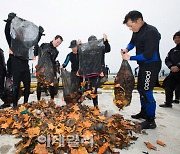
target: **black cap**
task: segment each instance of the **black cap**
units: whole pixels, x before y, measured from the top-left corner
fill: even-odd
[[[93,35],[91,35],[88,39],[88,43],[90,41],[97,40],[97,37]]]
[[[72,40],[70,44],[69,48],[73,48],[77,46],[77,41],[76,40]]]
[[[7,22],[10,21],[16,16],[16,14],[12,12],[8,14],[8,19],[3,21]]]

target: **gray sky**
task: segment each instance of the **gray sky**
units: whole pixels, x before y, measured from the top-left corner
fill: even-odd
[[[53,39],[56,34],[62,35],[64,42],[57,48],[60,52],[58,58],[61,64],[63,63],[65,59],[67,54],[71,51],[68,47],[71,40],[76,39],[80,39],[84,42],[87,42],[87,38],[91,35],[95,35],[99,38],[102,38],[103,33],[107,34],[112,49],[110,53],[106,54],[106,63],[110,68],[111,72],[118,72],[122,59],[121,60],[120,49],[126,47],[130,40],[132,33],[126,26],[122,24],[124,17],[129,11],[133,10],[137,10],[142,12],[144,19],[147,23],[157,27],[157,28],[161,34],[160,52],[164,67],[164,60],[167,54],[171,48],[175,46],[173,40],[172,42],[172,37],[176,31],[180,30],[180,0],[147,0],[149,1],[141,0],[1,0],[0,11],[1,9],[0,18],[0,46],[5,52],[5,57],[7,61],[8,55],[8,47],[7,43],[5,39],[4,30],[5,22],[2,21],[7,18],[8,13],[14,12],[20,17],[33,22],[38,26],[41,25],[45,30],[45,36],[41,38],[40,44],[45,42],[49,42]],[[137,66],[136,62],[130,62],[133,69]],[[131,50],[131,55],[135,55],[135,52]],[[70,63],[68,67],[68,70],[70,70]],[[36,63],[35,61],[32,63]]]

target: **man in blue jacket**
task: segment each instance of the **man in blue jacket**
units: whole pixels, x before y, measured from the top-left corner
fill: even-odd
[[[122,49],[121,53],[124,60],[132,60],[136,61],[139,65],[138,82],[137,88],[140,95],[141,109],[140,113],[130,116],[133,118],[138,119],[142,118],[146,119],[144,122],[140,123],[142,129],[152,129],[156,128],[155,117],[156,102],[153,96],[153,89],[155,85],[159,72],[161,68],[161,61],[159,51],[159,42],[161,38],[161,36],[157,29],[153,26],[150,25],[143,21],[143,17],[141,13],[139,11],[133,10],[135,11],[131,11],[126,15],[123,23],[127,25],[133,32],[131,40],[126,49]],[[135,56],[131,56],[127,53],[134,48],[135,46],[136,48],[136,54]]]

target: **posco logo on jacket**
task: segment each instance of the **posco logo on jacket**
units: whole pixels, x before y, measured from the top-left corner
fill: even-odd
[[[146,75],[144,87],[145,90],[149,90],[149,85],[151,76],[151,72],[150,71],[146,71]]]

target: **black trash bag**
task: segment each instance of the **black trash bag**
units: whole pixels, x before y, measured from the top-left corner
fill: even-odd
[[[11,50],[12,50],[14,55],[23,59],[24,59],[28,60],[33,58],[34,56],[34,45],[35,47],[38,43],[39,39],[39,27],[35,25],[35,24],[31,22],[20,18],[16,16],[16,17],[13,18],[11,22],[10,35],[11,33]]]
[[[41,52],[41,56],[39,56],[37,68],[36,66],[36,76],[38,80],[38,82],[40,82],[45,85],[48,86],[52,83],[54,83],[56,77],[55,74],[54,66],[51,59],[51,55],[49,53],[51,49],[49,48],[44,48],[46,49],[41,49],[43,50],[39,52]]]
[[[57,95],[58,94],[59,84],[59,79],[55,77],[54,80],[54,95]]]
[[[128,62],[129,61],[123,60],[121,66],[117,75],[114,82],[115,83],[114,92],[115,95],[114,102],[119,109],[121,109],[126,106],[127,106],[131,103],[132,93],[132,92],[134,88],[135,81],[132,70]]]
[[[9,104],[9,105],[13,103],[13,80],[10,78],[6,78],[4,92],[1,98],[1,99],[4,103],[5,104]],[[20,88],[18,98],[18,101],[22,95],[22,91]]]
[[[71,86],[71,72],[68,71],[62,68],[61,70],[61,74],[63,89],[63,96],[65,97],[71,94],[72,93]]]
[[[95,40],[84,43],[79,46],[79,52],[78,50],[79,56],[79,71],[78,71],[80,75],[81,76],[86,78],[87,77],[95,76],[100,74],[101,72],[101,63],[102,51],[105,47],[104,42],[103,44],[103,39],[98,39],[100,40]]]
[[[72,73],[62,68],[61,71],[61,75],[63,87],[63,93],[64,101],[68,104],[73,104],[77,103],[77,102],[81,95],[80,96],[80,91],[75,91],[74,89],[78,88],[76,86],[78,85],[74,84],[76,82],[72,80]]]

